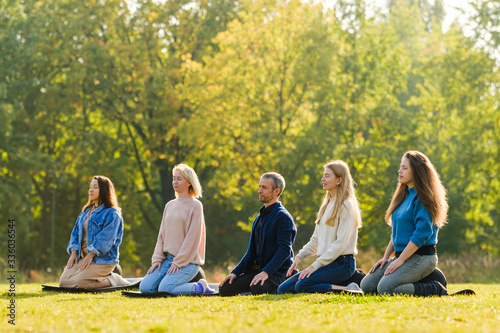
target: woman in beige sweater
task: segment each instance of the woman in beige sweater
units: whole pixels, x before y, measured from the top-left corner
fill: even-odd
[[[152,264],[140,285],[140,291],[144,293],[165,292],[173,294],[192,294],[213,293],[214,291],[209,288],[206,279],[193,283],[189,282],[196,276],[205,259],[205,226],[202,203],[195,198],[201,197],[202,189],[197,176],[193,169],[183,163],[173,167],[173,180],[172,184],[176,195],[176,199],[169,201],[165,207],[155,249],[152,258]]]
[[[301,272],[294,275],[280,285],[277,293],[325,293],[331,291],[333,287],[351,278],[355,271],[355,261],[354,257],[357,253],[358,228],[361,227],[361,216],[358,202],[356,198],[353,182],[348,166],[345,162],[337,160],[325,164],[322,180],[323,188],[326,192],[325,197],[317,215],[315,230],[310,240],[297,255],[286,276],[290,276],[296,270],[300,261],[311,255],[316,255],[316,260],[307,268]]]

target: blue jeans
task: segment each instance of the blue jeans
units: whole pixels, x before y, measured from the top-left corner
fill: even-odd
[[[178,295],[193,294],[195,290],[194,283],[189,283],[196,275],[199,270],[199,265],[194,264],[190,264],[179,269],[177,273],[168,275],[166,274],[173,262],[174,256],[168,253],[166,259],[161,264],[161,268],[156,267],[152,273],[146,275],[140,284],[139,288],[142,293],[166,292]]]
[[[325,293],[332,290],[332,284],[339,284],[349,279],[355,273],[355,259],[353,255],[345,255],[339,257],[334,261],[327,265],[320,268],[314,272],[307,278],[300,280],[299,279],[300,272],[294,275],[281,284],[278,288],[278,293]]]

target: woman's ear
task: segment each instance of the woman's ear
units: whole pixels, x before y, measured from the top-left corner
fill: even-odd
[[[342,177],[338,177],[337,180],[337,186],[341,184],[343,180],[343,178]]]

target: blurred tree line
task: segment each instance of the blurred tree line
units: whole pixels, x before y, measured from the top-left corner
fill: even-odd
[[[388,0],[389,13],[379,12],[367,19],[365,0],[338,0],[330,7],[294,0],[252,0],[100,1],[49,0],[41,1],[3,0],[0,6],[0,206],[4,226],[11,217],[17,220],[17,256],[21,269],[62,269],[68,257],[65,251],[74,222],[87,198],[88,185],[93,175],[106,175],[114,182],[126,225],[120,258],[125,269],[149,267],[165,202],[174,198],[170,171],[175,164],[186,162],[198,172],[204,191],[203,202],[207,228],[207,265],[226,265],[236,262],[247,248],[250,225],[260,206],[256,192],[260,175],[267,171],[279,171],[288,182],[282,200],[295,219],[299,230],[294,249],[298,250],[311,237],[315,215],[324,195],[321,189],[322,164],[332,159],[344,159],[351,167],[363,213],[364,227],[360,231],[359,248],[383,251],[391,232],[382,219],[397,183],[397,171],[402,154],[411,148],[429,155],[449,192],[449,223],[440,233],[439,251],[453,253],[471,252],[499,255],[500,155],[499,68],[494,56],[499,44],[499,1],[476,0],[469,15],[476,34],[468,37],[456,23],[444,34],[442,0]],[[2,251],[6,251],[6,237],[1,236]]]

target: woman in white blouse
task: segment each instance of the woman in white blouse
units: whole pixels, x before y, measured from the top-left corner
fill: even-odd
[[[356,265],[354,256],[357,252],[358,229],[362,224],[359,204],[356,197],[353,181],[348,165],[344,161],[336,160],[325,164],[322,180],[323,188],[326,192],[325,197],[317,215],[315,230],[309,242],[300,250],[287,273],[288,277],[295,271],[301,261],[311,255],[316,255],[317,259],[305,270],[292,276],[279,286],[278,293],[325,293],[330,291],[338,285],[352,277],[355,272]]]

